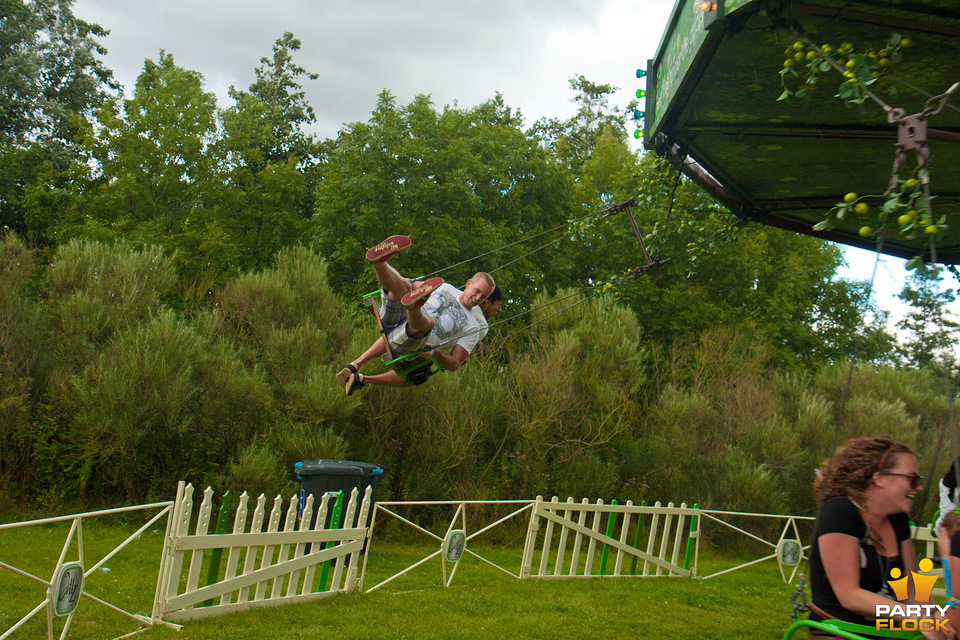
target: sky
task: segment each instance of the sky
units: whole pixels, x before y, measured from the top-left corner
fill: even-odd
[[[469,109],[501,93],[506,104],[521,111],[527,126],[541,118],[567,118],[575,113],[569,79],[581,74],[591,81],[619,86],[610,103],[625,106],[646,83],[635,75],[656,53],[675,0],[348,0],[167,0],[158,3],[139,0],[76,0],[73,10],[77,17],[107,28],[105,64],[130,91],[147,58],[157,61],[161,50],[173,55],[176,65],[204,74],[206,89],[217,94],[220,107],[229,106],[227,91],[232,84],[245,90],[255,79],[254,71],[263,57],[271,57],[273,43],[288,30],[302,42],[293,62],[319,76],[318,80],[300,79],[318,120],[313,133],[331,139],[346,124],[368,120],[381,90],[388,89],[402,106],[419,94],[428,94],[439,108],[450,104]],[[884,256],[877,268],[874,290],[878,306],[891,312],[892,324],[908,310],[897,298],[906,278],[903,260]],[[876,259],[875,254],[857,249],[845,248],[847,263],[839,277],[869,281]],[[637,151],[640,143],[629,138]]]

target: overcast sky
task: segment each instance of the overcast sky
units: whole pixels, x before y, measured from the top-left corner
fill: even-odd
[[[254,71],[283,32],[291,31],[303,44],[293,61],[320,78],[300,80],[319,120],[314,132],[324,138],[334,137],[344,124],[368,120],[380,91],[389,89],[403,106],[419,93],[429,94],[438,108],[455,103],[468,109],[501,93],[507,105],[520,110],[528,126],[541,117],[566,118],[574,113],[569,78],[582,74],[594,83],[608,83],[620,88],[611,102],[624,107],[646,82],[636,78],[635,70],[654,56],[675,0],[340,0],[166,0],[158,3],[139,0],[76,0],[73,14],[111,31],[102,41],[108,50],[105,62],[129,92],[147,59],[157,60],[161,49],[173,55],[177,65],[203,74],[207,90],[217,93],[219,106],[228,106],[227,89],[232,85],[245,89],[255,80]],[[896,299],[905,279],[902,260],[883,256],[875,284],[877,302],[900,318],[905,308]],[[840,273],[844,277],[868,281],[874,266],[874,255],[852,248],[845,252],[850,266]],[[636,150],[641,144],[629,138]]]
[[[108,29],[106,64],[126,87],[131,88],[147,57],[156,61],[161,49],[172,55],[179,66],[201,72],[222,106],[229,104],[225,93],[230,84],[246,90],[262,57],[270,57],[272,44],[287,30],[302,42],[294,62],[319,76],[318,80],[301,79],[318,119],[316,134],[333,138],[345,123],[368,120],[379,92],[388,88],[403,105],[422,92],[431,95],[438,108],[455,102],[468,109],[501,93],[509,106],[521,109],[527,125],[542,117],[565,117],[573,113],[568,79],[581,73],[592,81],[621,87],[612,101],[625,106],[643,82],[634,75],[655,52],[674,0],[308,0],[167,0],[158,3],[139,0],[77,0],[74,15]]]

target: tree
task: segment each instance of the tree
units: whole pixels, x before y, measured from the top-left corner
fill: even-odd
[[[130,99],[112,98],[97,113],[97,127],[88,127],[83,146],[97,166],[89,182],[77,186],[78,202],[69,225],[62,230],[65,238],[77,235],[99,239],[122,238],[144,243],[160,242],[179,264],[181,278],[192,279],[214,277],[229,269],[239,249],[230,242],[218,211],[225,184],[209,147],[216,133],[216,104],[214,94],[204,91],[202,74],[176,66],[173,56],[161,51],[158,61],[147,59]]]
[[[597,84],[581,75],[569,79],[570,88],[577,94],[570,100],[578,105],[577,113],[565,121],[554,119],[542,119],[532,127],[531,133],[541,140],[542,144],[553,147],[558,155],[571,169],[575,174],[579,174],[583,164],[590,158],[601,136],[608,130],[620,143],[626,140],[626,118],[610,107],[609,98],[619,88],[609,84]],[[634,102],[627,107],[632,111]]]
[[[300,49],[302,43],[290,32],[286,32],[273,44],[273,58],[260,58],[261,66],[255,70],[257,80],[250,85],[248,93],[230,87],[229,95],[238,103],[238,111],[248,99],[256,99],[262,106],[262,128],[259,147],[262,154],[260,161],[264,163],[285,161],[292,157],[296,157],[301,168],[314,164],[318,149],[312,135],[305,134],[303,127],[313,124],[316,120],[314,111],[307,101],[298,79],[303,76],[315,81],[319,76],[306,70],[293,62],[293,54]]]
[[[382,92],[369,122],[351,124],[341,133],[322,166],[313,234],[321,251],[328,259],[333,287],[352,297],[377,287],[363,259],[363,250],[393,233],[412,235],[416,241],[415,266],[406,275],[415,276],[434,271],[492,251],[533,233],[563,224],[568,216],[569,177],[545,149],[524,134],[519,116],[503,102],[501,95],[468,111],[449,106],[439,113],[427,96],[420,95],[402,109],[389,92]],[[540,261],[524,258],[496,276],[511,294],[526,303],[548,283]],[[510,249],[469,263],[443,277],[460,285],[476,270],[492,270],[528,252],[530,246]],[[558,257],[555,251],[545,262]]]
[[[943,287],[942,269],[935,265],[922,265],[913,272],[898,297],[913,308],[896,325],[907,334],[898,349],[899,354],[904,362],[918,368],[946,366],[951,371],[954,365],[953,353],[956,349],[958,324],[949,313],[949,305],[956,300],[956,291]]]
[[[300,48],[300,42],[288,31],[273,44],[273,58],[263,58],[256,72],[257,80],[244,92],[231,86],[230,93],[236,104],[220,113],[222,136],[217,146],[217,153],[222,158],[230,190],[222,204],[224,224],[243,251],[237,254],[238,267],[245,269],[266,266],[278,250],[299,241],[314,212],[321,145],[302,129],[315,121],[315,116],[298,81],[301,76],[316,80],[316,76],[293,63],[291,55]]]
[[[96,57],[107,52],[94,38],[108,35],[101,27],[76,18],[71,11],[72,0],[0,0],[0,224],[41,242],[47,242],[50,228],[56,221],[55,213],[63,207],[63,191],[81,168],[75,137],[82,123],[106,98],[108,90],[116,87],[111,74]]]

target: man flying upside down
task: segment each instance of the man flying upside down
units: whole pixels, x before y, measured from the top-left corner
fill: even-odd
[[[447,371],[455,371],[462,365],[481,337],[481,326],[471,310],[482,302],[494,291],[495,283],[489,274],[480,271],[468,280],[462,291],[435,277],[424,282],[412,282],[403,276],[387,262],[409,246],[411,242],[407,236],[392,236],[367,251],[366,258],[372,265],[382,289],[381,295],[380,318],[384,332],[366,352],[339,371],[336,377],[348,396],[366,384],[375,384],[399,387],[406,386],[407,382],[394,371],[366,377],[358,371],[365,363],[387,352],[387,342],[393,359],[413,352],[424,358],[431,358]],[[442,351],[452,346],[450,353]]]

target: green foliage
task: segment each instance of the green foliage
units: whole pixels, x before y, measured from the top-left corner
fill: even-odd
[[[264,442],[255,441],[244,446],[225,468],[223,476],[216,479],[215,485],[229,491],[234,495],[239,495],[244,491],[255,497],[262,494],[270,498],[279,495],[291,495],[296,488],[290,476],[289,469],[284,469],[277,451]]]
[[[99,28],[67,20],[69,3],[6,1],[22,20],[3,21],[0,74],[11,79],[0,119],[0,212],[4,224],[28,233],[37,250],[8,233],[0,241],[0,482],[19,502],[47,506],[80,493],[86,502],[130,501],[167,494],[180,478],[272,493],[290,488],[295,461],[316,457],[364,459],[388,467],[379,491],[382,498],[528,498],[533,495],[674,500],[732,509],[802,512],[813,508],[809,472],[831,448],[841,405],[845,409],[840,435],[886,431],[910,441],[928,456],[945,407],[927,371],[860,366],[850,401],[842,401],[843,362],[853,353],[872,363],[888,360],[892,342],[863,285],[834,279],[842,258],[837,247],[758,226],[745,226],[668,166],[627,147],[624,117],[608,100],[615,87],[576,77],[571,82],[579,112],[567,121],[540,121],[531,127],[498,95],[472,109],[437,107],[423,94],[402,106],[385,91],[367,122],[356,122],[320,145],[304,130],[316,119],[299,82],[315,77],[293,61],[301,43],[289,32],[277,40],[247,90],[230,89],[233,105],[221,111],[198,73],[177,66],[170,54],[146,61],[132,93],[104,101],[98,92],[109,78],[90,57]],[[391,233],[407,233],[415,244],[393,263],[410,277],[483,256],[442,274],[457,285],[478,270],[493,271],[508,297],[505,314],[533,311],[494,328],[461,370],[407,391],[369,387],[348,399],[333,382],[335,371],[377,337],[358,297],[377,287],[362,252]],[[4,42],[55,49],[70,90],[41,104],[37,74],[17,76],[33,58],[11,56]],[[641,275],[645,261],[624,212],[602,217],[597,212],[632,198],[631,210],[655,265]],[[45,27],[27,13],[47,7],[71,38],[29,39]]]
[[[805,98],[816,89],[824,74],[835,71],[841,74],[836,96],[845,102],[845,106],[862,105],[869,96],[869,91],[878,89],[876,85],[902,60],[902,50],[911,45],[910,40],[897,33],[892,33],[888,40],[878,47],[867,44],[858,50],[851,42],[844,42],[835,48],[828,43],[817,46],[808,36],[796,41],[785,50],[786,58],[780,73],[783,92],[777,100],[786,100],[792,97]],[[895,83],[887,82],[885,88],[892,97],[898,93]],[[802,76],[798,69],[805,68]]]
[[[218,299],[223,321],[222,330],[238,345],[247,362],[260,368],[276,394],[276,399],[288,419],[298,423],[320,426],[349,415],[355,406],[355,401],[347,399],[330,381],[352,336],[351,316],[341,301],[332,291],[327,280],[327,265],[318,254],[300,245],[279,252],[276,258],[276,265],[263,271],[244,274],[226,285]]]
[[[718,330],[704,333],[699,342],[677,348],[670,354],[671,366],[663,369],[667,376],[645,427],[652,448],[648,455],[651,466],[645,481],[657,490],[657,499],[700,503],[704,507],[751,511],[780,512],[787,508],[785,486],[780,475],[784,469],[793,467],[797,443],[795,434],[778,415],[773,389],[768,380],[769,349],[741,332]]]
[[[171,261],[159,251],[78,240],[63,246],[35,289],[30,251],[12,234],[2,247],[7,277],[0,288],[11,331],[33,339],[3,342],[12,383],[3,388],[4,474],[16,485],[5,492],[38,505],[54,505],[59,497],[81,495],[86,502],[116,496],[129,501],[166,494],[175,479],[183,478],[269,494],[290,489],[295,461],[314,457],[369,460],[388,468],[379,490],[383,499],[520,498],[536,495],[697,502],[707,507],[764,512],[813,513],[810,472],[840,438],[883,431],[912,444],[930,465],[945,407],[934,372],[878,366],[857,368],[849,400],[843,400],[848,367],[842,362],[807,373],[783,367],[769,341],[748,324],[711,330],[665,347],[650,342],[635,310],[613,297],[591,297],[566,288],[534,299],[529,330],[500,343],[505,328],[496,326],[461,371],[434,377],[427,385],[407,390],[368,388],[348,399],[331,381],[338,366],[375,336],[365,316],[362,329],[327,281],[328,267],[319,254],[299,245],[278,253],[274,267],[241,275],[224,286],[212,311],[195,310],[189,317],[160,305],[175,278]],[[49,356],[39,347],[48,325],[58,336]],[[45,358],[55,375],[45,376]]]
[[[899,295],[900,300],[910,305],[911,309],[896,325],[908,335],[898,348],[901,359],[906,363],[918,368],[934,367],[941,370],[944,366],[954,375],[955,358],[953,351],[957,344],[958,329],[960,325],[949,313],[949,305],[956,300],[956,291],[943,287],[942,271],[938,266],[926,265],[915,270]]]
[[[33,448],[34,436],[30,418],[31,405],[39,397],[48,373],[49,356],[45,348],[49,337],[48,320],[35,294],[34,272],[35,268],[34,254],[18,236],[9,231],[0,236],[0,482],[12,488],[16,486],[16,479],[29,477],[33,474],[31,455]]]
[[[206,271],[221,275],[228,267],[239,249],[231,244],[216,208],[224,183],[208,145],[216,131],[216,108],[214,94],[203,91],[201,74],[176,66],[172,56],[161,51],[159,61],[146,60],[131,99],[112,98],[97,112],[97,125],[88,127],[83,146],[98,170],[77,186],[87,194],[59,233],[65,238],[80,236],[100,239],[125,238],[141,242],[159,242],[175,259],[183,277],[190,279],[201,278]]]
[[[73,430],[82,447],[86,463],[81,477],[86,489],[92,484],[99,490],[121,487],[129,496],[143,495],[144,488],[136,485],[146,479],[172,476],[193,477],[232,454],[240,444],[249,440],[265,423],[272,397],[257,370],[245,368],[232,347],[222,340],[202,333],[169,311],[157,313],[138,326],[120,331],[104,352],[74,377],[67,400],[74,408]]]
[[[591,173],[586,165],[603,145],[600,138],[611,135],[617,142],[623,144],[626,140],[626,120],[624,116],[615,112],[609,101],[610,96],[619,88],[609,84],[595,83],[580,75],[569,79],[569,84],[576,96],[570,100],[578,105],[576,114],[564,122],[554,119],[543,119],[536,122],[530,131],[545,145],[554,148],[559,158],[576,174]],[[632,104],[627,107],[626,112],[633,112]]]
[[[148,247],[138,250],[129,245],[76,240],[59,247],[52,263],[45,272],[42,285],[46,298],[57,351],[57,361],[60,369],[73,371],[87,363],[110,339],[117,331],[140,323],[159,307],[161,298],[172,289],[177,275],[172,262],[159,247]]]
[[[439,113],[426,96],[417,96],[407,107],[398,107],[391,93],[381,93],[370,122],[350,124],[340,135],[322,167],[322,181],[318,186],[314,233],[317,246],[331,266],[331,285],[351,298],[376,289],[375,279],[363,258],[364,250],[393,232],[413,236],[416,245],[403,255],[415,255],[415,268],[399,262],[403,274],[412,278],[487,252],[537,231],[563,224],[570,182],[548,153],[523,133],[519,116],[498,97],[470,110],[447,107]],[[545,267],[526,258],[496,277],[512,298],[524,304],[543,284]],[[449,281],[462,284],[477,270],[489,271],[520,256],[530,248],[517,247],[473,262],[443,276]]]
[[[215,146],[215,153],[223,162],[230,188],[221,202],[221,217],[234,242],[244,249],[235,255],[234,264],[242,270],[267,266],[278,250],[299,241],[307,229],[309,220],[313,214],[318,174],[316,165],[321,152],[320,146],[302,129],[315,121],[315,116],[297,79],[305,74],[310,80],[318,77],[293,63],[291,55],[300,48],[300,42],[287,31],[274,45],[272,59],[263,58],[256,72],[257,80],[246,92],[231,87],[229,94],[236,104],[220,113],[223,134]]]
[[[48,209],[57,206],[62,190],[79,167],[79,157],[74,138],[83,121],[104,99],[107,88],[113,85],[110,73],[95,56],[106,52],[96,39],[108,33],[98,25],[87,23],[73,16],[70,2],[62,0],[3,0],[0,4],[0,121],[0,226],[45,242],[55,220]],[[37,207],[38,201],[46,207]]]

